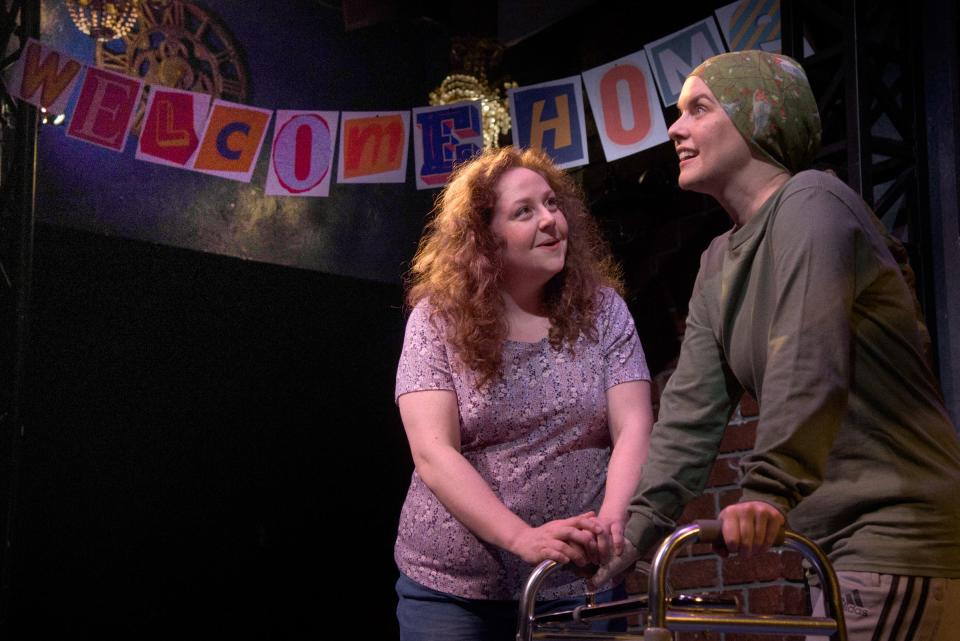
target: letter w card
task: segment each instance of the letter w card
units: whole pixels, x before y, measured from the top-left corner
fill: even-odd
[[[48,48],[38,41],[30,38],[20,57],[13,66],[6,82],[10,94],[37,107],[41,107],[54,114],[64,114],[73,88],[80,77],[80,73],[84,66],[81,62],[53,49]]]

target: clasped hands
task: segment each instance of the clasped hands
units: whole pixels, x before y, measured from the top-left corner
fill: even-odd
[[[512,541],[509,549],[528,563],[536,564],[546,560],[552,560],[562,564],[574,564],[579,568],[594,569],[611,561],[624,553],[624,542],[623,533],[625,518],[615,519],[596,515],[593,510],[573,517],[551,521],[537,527],[529,527],[519,532]]]

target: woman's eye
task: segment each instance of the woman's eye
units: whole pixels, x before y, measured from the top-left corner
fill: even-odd
[[[549,210],[553,211],[559,208],[558,199],[555,197],[550,197],[545,201],[545,205]]]
[[[515,213],[515,218],[521,218],[525,217],[530,214],[530,207],[524,206],[518,209]]]

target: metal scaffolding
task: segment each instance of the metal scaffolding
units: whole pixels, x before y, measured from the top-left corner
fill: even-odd
[[[0,224],[0,310],[4,317],[0,321],[1,354],[0,393],[0,471],[0,495],[3,501],[0,528],[3,537],[0,552],[0,635],[8,629],[10,622],[12,568],[15,555],[16,521],[24,429],[24,394],[29,346],[30,308],[33,266],[38,111],[33,106],[13,100],[4,90],[0,90],[0,201],[2,205]],[[40,10],[39,0],[13,0],[0,6],[0,51],[6,51],[8,43],[15,38],[20,44],[18,51],[2,62],[3,69],[15,61],[28,37],[39,38]]]

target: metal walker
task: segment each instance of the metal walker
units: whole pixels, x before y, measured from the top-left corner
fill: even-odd
[[[720,521],[699,521],[680,528],[662,542],[656,552],[650,570],[648,595],[598,605],[589,598],[586,605],[572,609],[536,615],[535,611],[536,595],[545,578],[560,566],[554,561],[545,561],[536,567],[526,582],[520,601],[517,641],[531,641],[535,639],[570,640],[655,641],[672,641],[674,632],[704,631],[828,636],[834,641],[847,641],[839,585],[835,574],[826,556],[812,541],[797,533],[787,530],[776,545],[797,551],[808,561],[819,577],[827,616],[766,615],[743,613],[735,600],[684,595],[668,598],[666,580],[668,567],[679,550],[687,543],[712,543],[721,540]],[[596,632],[562,628],[563,623],[583,623],[626,616],[638,613],[644,625],[643,633]]]

